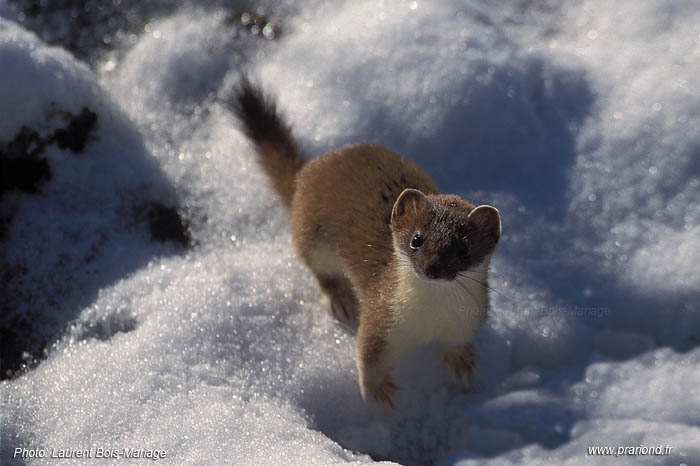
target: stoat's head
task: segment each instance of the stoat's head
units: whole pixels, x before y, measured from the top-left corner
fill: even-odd
[[[460,272],[465,272],[478,266],[491,256],[497,245],[501,232],[501,222],[498,210],[492,206],[482,205],[476,207],[472,204],[454,195],[426,195],[415,189],[405,189],[399,196],[393,206],[390,225],[393,237],[394,247],[399,256],[407,258],[418,275],[424,278],[438,280],[454,280]]]

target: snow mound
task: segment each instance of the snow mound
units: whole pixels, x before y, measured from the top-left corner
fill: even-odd
[[[43,46],[33,35],[10,22],[0,18],[0,63],[4,85],[0,91],[0,101],[12,111],[5,114],[0,125],[3,172],[2,207],[3,277],[0,286],[3,296],[3,331],[9,325],[15,328],[4,334],[10,347],[17,340],[31,339],[25,350],[33,357],[39,356],[43,343],[53,341],[67,322],[93,301],[102,287],[147,263],[149,257],[175,249],[147,241],[154,207],[177,206],[175,192],[147,150],[137,129],[103,91],[90,70],[61,49]],[[3,192],[17,180],[34,177],[35,185]]]

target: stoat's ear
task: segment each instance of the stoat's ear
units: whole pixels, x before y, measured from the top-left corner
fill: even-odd
[[[488,251],[492,250],[497,244],[501,234],[501,220],[499,212],[496,208],[488,205],[480,205],[473,209],[468,218],[472,230],[475,234],[475,238],[478,242],[480,246],[484,248]]]
[[[394,204],[391,216],[391,224],[398,227],[403,226],[409,223],[410,219],[414,218],[415,216],[429,207],[429,202],[426,196],[420,191],[416,189],[405,189],[398,197]]]

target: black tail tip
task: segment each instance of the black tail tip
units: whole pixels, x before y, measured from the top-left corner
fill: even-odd
[[[266,140],[278,136],[280,132],[286,132],[283,124],[278,115],[276,103],[274,98],[264,93],[261,88],[253,84],[247,76],[243,75],[233,89],[232,95],[228,103],[231,110],[242,125],[246,135],[254,141]]]

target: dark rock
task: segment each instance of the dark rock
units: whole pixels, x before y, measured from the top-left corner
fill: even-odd
[[[39,192],[39,188],[42,183],[51,179],[51,171],[47,160],[43,157],[43,153],[47,146],[54,143],[62,150],[69,150],[74,153],[82,152],[97,125],[97,117],[96,113],[84,107],[78,116],[68,115],[69,119],[68,124],[65,128],[56,129],[51,137],[43,138],[36,130],[23,126],[13,139],[4,145],[0,143],[0,196],[9,191],[16,190],[29,194],[35,194]]]
[[[39,315],[33,311],[25,313],[17,311],[19,302],[27,302],[32,298],[28,293],[18,290],[15,285],[28,271],[22,266],[6,266],[0,276],[0,295],[4,297],[0,305],[0,380],[8,379],[19,373],[24,369],[31,367],[35,362],[35,356],[41,354],[46,345],[46,339],[40,329],[45,320]]]
[[[97,122],[97,115],[87,108],[83,108],[80,114],[71,118],[67,127],[55,130],[52,140],[55,141],[59,148],[63,150],[67,149],[75,153],[81,153],[84,149],[87,142],[92,132],[96,128]]]
[[[149,223],[149,227],[152,239],[159,242],[172,241],[182,244],[184,246],[188,246],[190,242],[188,227],[183,221],[176,208],[163,205],[159,203],[153,203],[150,207],[148,215]]]
[[[262,15],[250,10],[238,10],[227,20],[230,25],[238,27],[246,31],[251,35],[270,40],[277,39],[282,35],[281,27]]]
[[[32,194],[37,193],[41,184],[51,179],[51,171],[46,159],[40,156],[47,144],[36,131],[26,127],[22,127],[13,140],[4,145],[0,143],[0,196],[6,192],[13,190],[18,190],[25,193]]]

